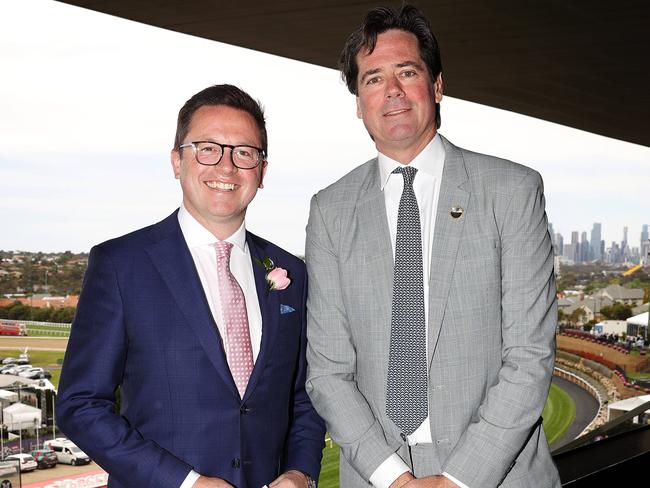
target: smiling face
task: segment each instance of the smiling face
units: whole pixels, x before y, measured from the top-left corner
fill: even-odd
[[[184,206],[192,216],[217,237],[222,240],[233,234],[240,226],[244,219],[247,207],[254,197],[258,188],[262,188],[262,180],[266,170],[266,160],[254,169],[238,169],[232,164],[230,148],[226,148],[221,162],[215,166],[205,166],[197,163],[192,147],[172,150],[172,165],[175,176],[181,183]],[[198,109],[192,117],[187,135],[181,143],[188,143],[194,141],[212,141],[225,144],[261,147],[261,139],[258,127],[254,119],[248,112],[223,105],[212,106],[206,105]]]
[[[378,151],[402,163],[409,163],[436,135],[435,104],[442,100],[442,78],[440,74],[433,84],[419,52],[417,38],[410,32],[394,29],[378,34],[375,48],[372,53],[362,50],[357,56],[359,71],[358,79],[357,114],[374,140]]]

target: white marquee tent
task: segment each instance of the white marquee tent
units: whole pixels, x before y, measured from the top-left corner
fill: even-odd
[[[9,431],[17,431],[23,429],[35,428],[36,426],[40,427],[42,422],[42,413],[40,409],[20,403],[15,403],[3,409],[3,422]]]
[[[630,411],[650,401],[650,395],[645,395],[641,396],[638,396],[625,399],[608,405],[608,421],[610,421],[625,413]],[[634,420],[636,424],[640,421],[638,416]],[[650,407],[645,413],[650,413]]]
[[[627,319],[627,335],[645,335],[648,324],[648,312],[640,314]]]

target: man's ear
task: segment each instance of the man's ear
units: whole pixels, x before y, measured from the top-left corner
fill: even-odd
[[[180,179],[180,169],[181,161],[180,150],[174,149],[171,152],[170,158],[174,176],[176,179]]]
[[[356,99],[357,115],[357,116],[359,119],[363,119],[362,113],[360,105],[359,97],[357,95]]]
[[[264,188],[263,181],[267,168],[268,164],[267,160],[263,160],[262,165],[262,167],[260,175],[260,179],[259,183],[258,188]]]
[[[433,85],[434,91],[434,97],[435,103],[440,103],[443,97],[443,82],[442,73],[443,72],[439,73]]]

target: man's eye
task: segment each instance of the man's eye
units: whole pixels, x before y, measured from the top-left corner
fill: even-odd
[[[204,154],[209,154],[215,151],[215,147],[214,146],[206,145],[203,145],[199,146],[199,152],[203,153]]]
[[[409,78],[417,75],[417,72],[414,70],[406,70],[408,71],[404,71],[401,73],[403,77]]]
[[[237,148],[236,152],[236,156],[240,157],[241,158],[252,159],[252,154],[251,150],[244,148]]]
[[[373,78],[369,78],[366,83],[368,85],[370,85],[378,83],[380,81],[380,77],[371,77]]]

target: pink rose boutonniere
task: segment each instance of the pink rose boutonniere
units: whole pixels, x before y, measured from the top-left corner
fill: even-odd
[[[264,267],[267,272],[265,277],[269,286],[269,290],[284,290],[291,284],[291,280],[288,276],[287,270],[280,267],[276,267],[273,261],[268,257],[266,257],[262,260],[257,259],[257,262]]]
[[[291,282],[287,275],[287,271],[282,268],[276,267],[266,274],[266,279],[270,286],[270,290],[282,290],[288,287]]]

